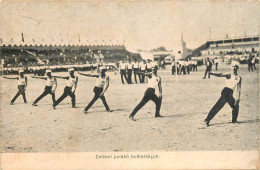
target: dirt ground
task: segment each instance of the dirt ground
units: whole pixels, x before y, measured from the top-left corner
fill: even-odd
[[[37,107],[32,106],[32,102],[42,93],[46,82],[43,80],[29,78],[29,84],[26,92],[28,103],[24,104],[21,96],[18,98],[14,105],[9,105],[10,101],[17,91],[16,80],[9,80],[1,78],[1,117],[0,121],[1,129],[1,152],[84,152],[101,151],[103,152],[112,151],[203,151],[256,150],[258,146],[259,118],[258,101],[259,86],[258,81],[258,73],[254,72],[247,72],[247,65],[242,65],[239,72],[243,79],[242,84],[242,93],[238,120],[241,124],[234,124],[230,123],[232,114],[232,110],[227,103],[211,122],[211,127],[204,128],[203,122],[208,113],[220,96],[221,90],[224,88],[225,78],[211,77],[211,79],[202,79],[205,70],[204,66],[199,67],[198,72],[193,72],[189,75],[178,76],[177,81],[175,76],[170,75],[170,69],[160,70],[159,73],[162,79],[163,97],[163,101],[161,109],[161,114],[164,118],[154,118],[155,106],[152,100],[148,103],[139,111],[135,117],[137,121],[131,121],[128,116],[140,100],[148,84],[121,84],[119,74],[109,73],[111,82],[108,90],[105,94],[108,104],[114,112],[107,113],[100,99],[93,105],[88,114],[83,113],[84,108],[92,98],[94,94],[93,89],[95,82],[95,78],[90,78],[79,75],[79,82],[76,96],[77,108],[71,108],[71,102],[68,96],[54,111],[51,106],[52,104],[51,95],[47,96],[40,101]],[[62,94],[66,81],[58,78],[58,87],[56,93],[56,99]],[[230,70],[230,66],[219,65],[219,72],[225,72]],[[55,75],[64,75],[68,73],[52,73]]]

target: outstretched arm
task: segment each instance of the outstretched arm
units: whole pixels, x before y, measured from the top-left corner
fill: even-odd
[[[103,96],[106,90],[108,89],[109,85],[109,77],[108,76],[106,77],[105,88],[104,87],[103,92],[99,95],[102,96]]]
[[[161,81],[161,77],[159,76],[158,88],[159,90],[159,98],[162,99],[162,90]]]
[[[64,79],[68,80],[69,78],[69,76],[52,76],[54,77]]]
[[[30,76],[33,78],[42,79],[46,80],[47,78],[44,76]]]
[[[75,93],[77,87],[78,81],[78,77],[76,77],[76,81],[74,87],[74,91],[73,89],[72,93]]]
[[[230,76],[230,72],[229,74],[217,73],[210,73],[210,74],[215,76],[218,77],[224,77],[229,78]]]
[[[99,75],[97,74],[87,74],[78,72],[78,74],[89,77],[99,77]]]
[[[8,79],[17,79],[18,81],[19,77],[7,77],[3,76],[3,78]]]

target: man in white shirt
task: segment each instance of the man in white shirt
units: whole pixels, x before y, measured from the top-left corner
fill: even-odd
[[[137,85],[137,81],[136,76],[140,77],[139,78],[140,84],[141,82],[141,78],[139,72],[139,62],[136,61],[136,58],[134,64],[133,62],[134,74],[135,82]]]
[[[132,69],[133,65],[131,64],[131,60],[129,60],[127,64],[126,62],[126,66],[127,80],[128,84],[132,84],[132,78],[131,80],[132,76]]]
[[[122,84],[124,84],[124,77],[125,79],[128,83],[126,75],[126,66],[124,62],[124,60],[122,60],[119,66],[120,73],[121,77]]]

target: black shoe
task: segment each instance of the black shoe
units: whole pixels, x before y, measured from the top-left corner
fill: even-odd
[[[72,108],[78,108],[76,106],[72,106]]]
[[[34,106],[39,106],[35,103],[31,104]]]
[[[240,123],[236,120],[231,122],[233,123],[236,124],[234,123],[238,124]]]
[[[206,79],[204,76],[202,79]]]
[[[107,112],[112,112],[114,111],[109,109],[107,110],[105,111]]]
[[[15,104],[11,102],[10,105],[11,105]]]
[[[23,102],[26,104],[27,104],[27,101]]]
[[[208,126],[209,128],[209,121],[205,120],[204,122],[207,128]]]
[[[52,108],[55,109],[57,109],[54,107],[57,107],[53,105]]]
[[[129,117],[132,121],[136,121],[136,119],[134,119],[134,117],[130,115]]]
[[[155,117],[164,117],[162,116],[159,114],[160,115],[155,115]]]

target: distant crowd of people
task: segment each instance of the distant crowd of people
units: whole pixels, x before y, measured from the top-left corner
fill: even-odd
[[[184,74],[182,75],[190,74],[191,71],[197,71],[198,65],[198,61],[196,60],[182,60],[178,61],[172,61],[171,69],[172,71],[171,70],[172,75],[178,74],[179,75]]]
[[[152,61],[148,59],[146,62],[146,60],[142,60],[142,62],[137,61],[131,62],[131,60],[128,60],[126,63],[123,59],[120,63],[119,66],[119,70],[122,84],[126,83],[130,84],[134,83],[132,81],[132,76],[134,73],[134,77],[135,83],[138,83],[138,79],[139,81],[139,83],[145,83],[146,82],[145,77],[145,73],[151,73],[152,71],[152,67],[157,66],[157,62],[152,62]]]

